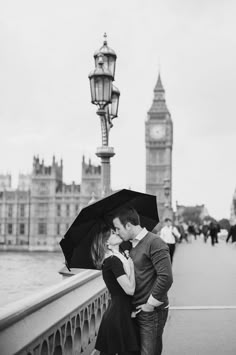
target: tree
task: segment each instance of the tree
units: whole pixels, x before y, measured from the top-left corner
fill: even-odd
[[[223,218],[217,222],[219,223],[221,229],[226,229],[228,232],[230,228],[230,223],[228,219],[224,218]]]
[[[210,224],[210,222],[217,223],[216,219],[209,215],[205,217],[204,217],[203,221],[209,222]]]

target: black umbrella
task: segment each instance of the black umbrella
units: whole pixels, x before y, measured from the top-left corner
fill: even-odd
[[[136,209],[140,217],[140,223],[142,227],[146,227],[150,232],[156,226],[159,221],[157,207],[156,196],[125,189],[123,189],[108,196],[82,209],[66,233],[64,238],[59,242],[65,257],[67,266],[74,268],[83,268],[94,269],[94,267],[90,253],[91,245],[94,237],[98,231],[102,222],[108,225],[112,226],[112,217],[117,209],[127,206],[131,206]]]

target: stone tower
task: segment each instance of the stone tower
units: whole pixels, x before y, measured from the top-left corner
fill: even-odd
[[[86,163],[85,158],[83,155],[82,166],[82,171],[81,190],[80,201],[81,208],[82,208],[88,205],[89,201],[91,201],[91,199],[97,200],[97,199],[101,198],[102,193],[101,188],[101,166],[99,165],[97,166],[92,164],[90,158],[88,163]]]
[[[39,157],[33,157],[33,169],[31,179],[31,192],[30,213],[30,246],[31,250],[38,247],[39,240],[42,245],[47,245],[49,248],[54,246],[55,242],[55,198],[57,191],[61,190],[63,178],[63,164],[62,160],[58,163],[53,155],[52,164],[46,167],[43,159],[40,161]]]
[[[158,209],[160,220],[168,216],[172,218],[172,156],[173,134],[173,125],[170,113],[167,107],[165,99],[165,92],[159,73],[157,82],[154,91],[154,98],[150,109],[147,115],[147,119],[145,123],[146,160],[146,192],[157,196]]]

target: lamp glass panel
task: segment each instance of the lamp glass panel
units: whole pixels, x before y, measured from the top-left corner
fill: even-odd
[[[112,57],[110,57],[109,60],[109,69],[111,72],[114,80],[115,77],[115,68],[116,62],[114,58]]]
[[[113,77],[114,80],[115,73],[115,69],[116,61],[114,57],[109,55],[104,54],[103,59],[104,64],[104,68],[108,69],[111,73]],[[99,57],[96,57],[95,61],[95,65],[97,68],[98,64]]]
[[[94,83],[95,97],[95,102],[99,101],[98,100],[99,94],[99,83],[97,78],[94,79]]]
[[[91,97],[91,101],[94,102],[95,100],[95,87],[94,78],[90,78],[90,85]]]
[[[107,103],[111,101],[111,79],[107,77],[105,77],[104,80],[104,101]]]
[[[105,79],[103,76],[101,80],[100,90],[99,95],[100,93],[99,100],[100,102],[103,106],[105,99],[106,101],[105,94]]]
[[[116,117],[117,117],[117,113],[118,105],[117,98],[112,97],[111,110],[111,114],[113,118]]]
[[[115,72],[115,61],[114,57],[110,56],[106,56],[106,63],[107,67],[111,73],[113,77],[114,80]]]

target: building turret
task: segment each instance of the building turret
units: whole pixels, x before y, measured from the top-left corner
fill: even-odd
[[[97,166],[92,164],[90,158],[88,163],[86,163],[85,159],[83,156],[82,163],[82,171],[81,192],[81,203],[82,207],[86,206],[91,199],[92,195],[95,199],[99,199],[101,196],[101,166],[99,165]]]
[[[52,165],[46,166],[43,158],[41,162],[39,157],[33,157],[33,161],[32,184],[32,195],[50,194],[51,195],[55,194],[58,189],[62,186],[63,176],[63,166],[61,160],[60,166],[53,155]]]

